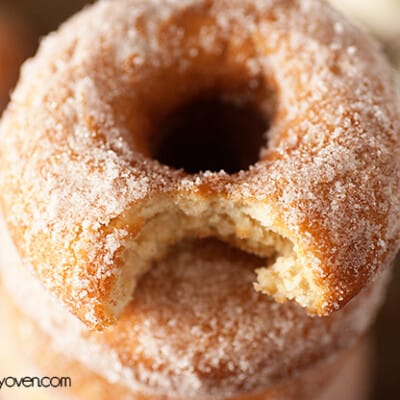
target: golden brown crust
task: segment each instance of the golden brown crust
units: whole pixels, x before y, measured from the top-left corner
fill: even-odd
[[[399,155],[399,112],[389,69],[377,46],[323,2],[274,0],[167,0],[122,0],[116,3],[101,2],[79,14],[43,42],[36,59],[25,65],[22,79],[2,122],[0,152],[0,199],[6,221],[25,264],[30,265],[45,286],[87,324],[100,329],[114,321],[128,302],[138,280],[154,258],[164,253],[170,244],[185,237],[214,236],[269,257],[258,273],[258,289],[276,297],[279,301],[294,300],[310,312],[325,315],[343,306],[392,261],[400,238]],[[267,147],[254,167],[230,176],[224,172],[206,172],[192,175],[165,166],[152,159],[149,137],[167,114],[198,94],[208,91],[236,96],[238,91],[263,109],[270,88],[277,94],[277,108]]]
[[[12,245],[2,231],[0,250],[3,281],[8,291],[24,312],[37,322],[62,352],[108,379],[149,395],[202,398],[224,398],[266,390],[296,376],[308,368],[316,368],[332,355],[349,346],[366,332],[373,320],[382,298],[387,280],[383,275],[341,310],[325,318],[310,317],[299,307],[290,303],[278,304],[268,297],[254,291],[250,283],[261,260],[220,243],[208,240],[181,244],[150,270],[140,281],[133,299],[123,312],[117,323],[102,332],[91,331],[50,297],[22,265]]]

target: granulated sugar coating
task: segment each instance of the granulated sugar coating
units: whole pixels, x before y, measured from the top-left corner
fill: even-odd
[[[43,284],[87,324],[100,329],[114,322],[129,302],[140,276],[175,243],[187,237],[214,236],[266,259],[257,272],[257,289],[272,295],[279,301],[294,300],[310,313],[326,315],[345,304],[390,263],[397,249],[400,235],[399,154],[399,110],[390,70],[376,45],[323,2],[308,0],[194,0],[164,1],[159,0],[102,1],[80,13],[43,41],[37,56],[23,67],[21,80],[1,125],[0,165],[1,179],[1,204],[9,228],[24,262],[30,265]],[[169,114],[196,98],[205,95],[253,105],[272,120],[258,163],[232,176],[223,171],[207,171],[191,174],[163,165],[154,159],[154,145]]]
[[[387,274],[383,275],[342,309],[325,318],[309,317],[300,307],[290,303],[278,304],[271,298],[253,290],[250,283],[254,280],[254,269],[261,265],[262,260],[214,240],[184,242],[175,247],[140,280],[133,299],[123,312],[117,323],[101,332],[93,332],[51,298],[21,264],[13,247],[3,229],[1,244],[1,262],[3,282],[11,296],[25,315],[37,323],[64,356],[79,361],[108,380],[144,394],[166,396],[170,398],[207,398],[220,399],[262,392],[294,377],[301,377],[307,368],[318,369],[330,358],[357,341],[365,332],[373,321],[386,287]]]

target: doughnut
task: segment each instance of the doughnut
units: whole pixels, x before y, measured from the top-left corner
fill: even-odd
[[[3,321],[9,321],[0,332],[0,341],[9,345],[0,348],[0,376],[23,376],[28,372],[34,376],[50,376],[71,377],[72,387],[63,389],[58,388],[51,391],[45,390],[11,389],[13,394],[13,400],[90,400],[94,399],[105,400],[112,398],[117,398],[121,400],[168,400],[164,397],[140,397],[136,394],[131,393],[126,387],[107,381],[101,376],[88,369],[80,363],[68,357],[50,345],[51,340],[37,325],[31,318],[23,313],[3,291],[0,295],[0,315]],[[268,390],[261,395],[240,397],[234,400],[335,400],[339,399],[348,400],[365,400],[369,388],[367,383],[371,374],[371,345],[367,339],[363,339],[354,345],[331,358],[316,368],[307,369],[299,376]],[[0,400],[2,392],[7,397],[7,389],[0,391]]]
[[[47,376],[70,377],[73,385],[67,388],[56,388],[51,390],[35,389],[3,389],[0,393],[0,400],[9,400],[9,397],[1,397],[12,393],[14,400],[108,400],[114,398],[122,400],[170,400],[172,397],[144,397],[134,394],[125,387],[108,381],[50,346],[51,339],[43,333],[33,321],[22,313],[4,293],[0,293],[1,297],[0,307],[1,319],[9,322],[0,332],[0,341],[9,345],[0,348],[0,376],[24,376],[28,372],[34,376]],[[299,376],[268,390],[260,395],[239,397],[234,400],[365,400],[367,396],[371,365],[370,344],[368,340],[363,339],[358,343],[315,368],[308,369]]]
[[[56,349],[106,379],[141,395],[186,399],[219,399],[253,395],[272,389],[290,379],[294,379],[309,368],[317,368],[331,357],[355,343],[366,331],[372,322],[381,303],[387,280],[387,271],[365,289],[343,308],[327,317],[311,317],[299,306],[293,303],[278,304],[271,298],[255,291],[250,284],[254,278],[254,270],[263,260],[214,239],[205,239],[183,242],[171,248],[167,255],[149,270],[139,282],[134,298],[124,310],[117,323],[100,332],[89,328],[66,309],[60,300],[51,296],[22,264],[17,252],[6,232],[2,228],[0,255],[1,274],[5,290],[25,314],[30,317],[52,341]]]
[[[67,305],[70,311],[92,328],[100,330],[115,323],[136,292],[135,287],[145,272],[177,243],[194,238],[216,238],[264,259],[257,269],[255,288],[281,302],[294,301],[310,314],[325,316],[342,307],[390,265],[399,246],[400,230],[399,159],[399,104],[389,66],[376,44],[325,3],[314,0],[181,0],[123,0],[116,2],[101,1],[76,15],[42,42],[38,54],[23,67],[22,76],[0,125],[0,200],[5,219],[22,260],[48,290]],[[207,167],[210,153],[217,165]],[[224,132],[225,121],[233,134]]]
[[[29,40],[27,30],[16,17],[7,10],[0,6],[0,115],[8,101],[9,93],[11,89],[17,81],[19,68],[22,63],[29,54],[31,40]]]

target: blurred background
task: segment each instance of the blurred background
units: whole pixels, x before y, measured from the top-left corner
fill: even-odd
[[[33,55],[41,37],[54,29],[69,16],[90,2],[79,0],[0,0],[0,111],[7,101],[7,96],[2,97],[2,93],[9,93],[17,78],[19,65],[24,58]],[[400,399],[400,268],[396,268],[392,282],[385,305],[381,311],[374,328],[375,348],[375,374],[374,391],[371,400],[386,399]],[[400,0],[331,0],[331,2],[357,24],[368,31],[380,41],[397,74],[400,84]],[[396,264],[400,264],[399,256]]]

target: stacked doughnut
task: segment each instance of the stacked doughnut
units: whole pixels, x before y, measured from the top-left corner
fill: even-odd
[[[363,338],[382,302],[393,259],[400,243],[399,103],[390,68],[375,43],[323,2],[315,0],[107,0],[83,10],[42,42],[37,56],[23,66],[21,78],[0,125],[0,166],[2,317],[8,323],[2,334],[13,356],[15,373],[26,375],[25,367],[47,375],[72,376],[72,387],[44,392],[44,398],[88,399],[101,398],[172,400],[233,399],[240,400],[363,399],[369,354]],[[25,388],[21,395],[25,399],[38,393]]]

